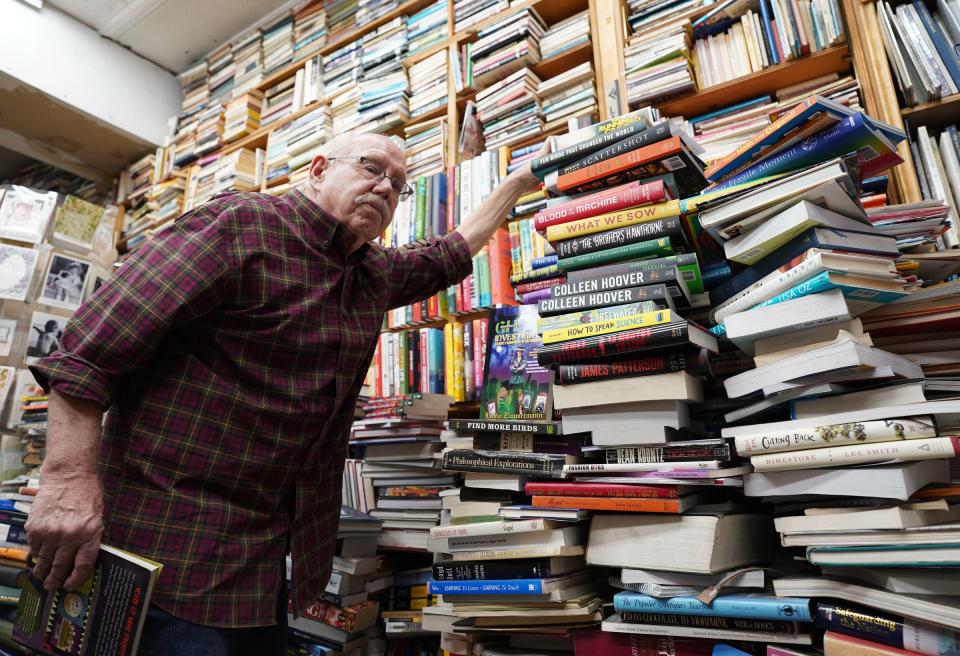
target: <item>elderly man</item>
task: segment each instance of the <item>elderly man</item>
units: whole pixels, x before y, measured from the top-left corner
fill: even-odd
[[[164,564],[145,626],[140,654],[219,655],[284,653],[286,606],[284,559],[289,547],[293,560],[290,600],[299,612],[317,598],[327,583],[337,530],[342,472],[354,405],[373,354],[384,311],[423,299],[463,279],[471,270],[471,257],[483,247],[518,198],[538,185],[527,167],[510,174],[456,231],[414,248],[389,249],[370,243],[389,225],[400,198],[409,195],[402,149],[384,136],[335,137],[312,161],[308,186],[280,197],[249,193],[224,194],[187,213],[132,258],[79,309],[63,333],[59,350],[32,367],[37,380],[50,389],[48,442],[41,489],[26,527],[37,574],[47,589],[77,586],[91,570],[101,540]]]

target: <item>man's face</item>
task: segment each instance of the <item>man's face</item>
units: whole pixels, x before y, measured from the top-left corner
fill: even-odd
[[[338,218],[352,235],[361,243],[373,240],[383,232],[392,219],[398,203],[398,194],[394,189],[390,179],[406,182],[405,165],[403,153],[391,140],[375,135],[359,135],[351,141],[349,152],[336,152],[331,159],[325,159],[322,155],[315,158],[312,164],[311,184],[317,192],[319,204]],[[383,170],[387,177],[377,181],[376,168]],[[363,163],[358,159],[360,155],[365,158]],[[335,159],[341,156],[350,158]]]

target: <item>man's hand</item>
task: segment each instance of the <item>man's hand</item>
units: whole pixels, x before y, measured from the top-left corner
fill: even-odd
[[[527,161],[520,167],[512,172],[508,177],[513,177],[518,180],[524,193],[530,193],[540,188],[541,180],[532,173],[531,167],[532,161],[551,152],[551,142],[549,137],[535,156]]]
[[[99,479],[95,473],[59,473],[53,476],[44,476],[36,498],[25,526],[31,551],[36,558],[34,575],[44,582],[44,588],[50,592],[61,587],[71,590],[82,584],[92,570],[97,559],[103,527],[102,516],[102,492]]]

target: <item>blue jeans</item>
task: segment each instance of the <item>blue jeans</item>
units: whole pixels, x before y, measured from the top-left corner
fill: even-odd
[[[277,624],[272,626],[241,628],[223,628],[199,625],[179,619],[152,605],[148,609],[138,651],[138,656],[286,656],[287,619],[286,608],[286,590],[284,586],[278,601]]]

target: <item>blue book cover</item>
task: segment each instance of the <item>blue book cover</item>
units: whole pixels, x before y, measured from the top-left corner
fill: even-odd
[[[542,268],[556,264],[558,259],[556,254],[535,258],[531,262],[531,268],[536,269]]]
[[[808,296],[837,288],[841,289],[844,296],[852,301],[867,302],[875,304],[889,303],[907,295],[907,291],[894,291],[865,289],[858,286],[843,284],[843,276],[834,272],[824,271],[765,301],[749,309],[760,308]]]
[[[718,596],[709,606],[693,597],[657,598],[639,593],[627,592],[619,592],[614,597],[614,607],[616,611],[627,611],[743,618],[769,620],[811,622],[812,618],[809,599],[793,598],[779,598],[770,596],[746,594]]]
[[[455,595],[536,595],[543,594],[543,579],[517,579],[515,580],[476,580],[454,581],[435,581],[431,580],[428,584],[430,594]]]
[[[920,18],[933,44],[954,84],[960,87],[960,56],[931,14],[925,3],[918,0],[912,0],[912,4]]]
[[[764,39],[770,58],[771,65],[779,64],[781,60],[777,50],[771,20],[772,20],[771,11],[769,4],[769,0],[759,0],[762,27],[764,32]]]

